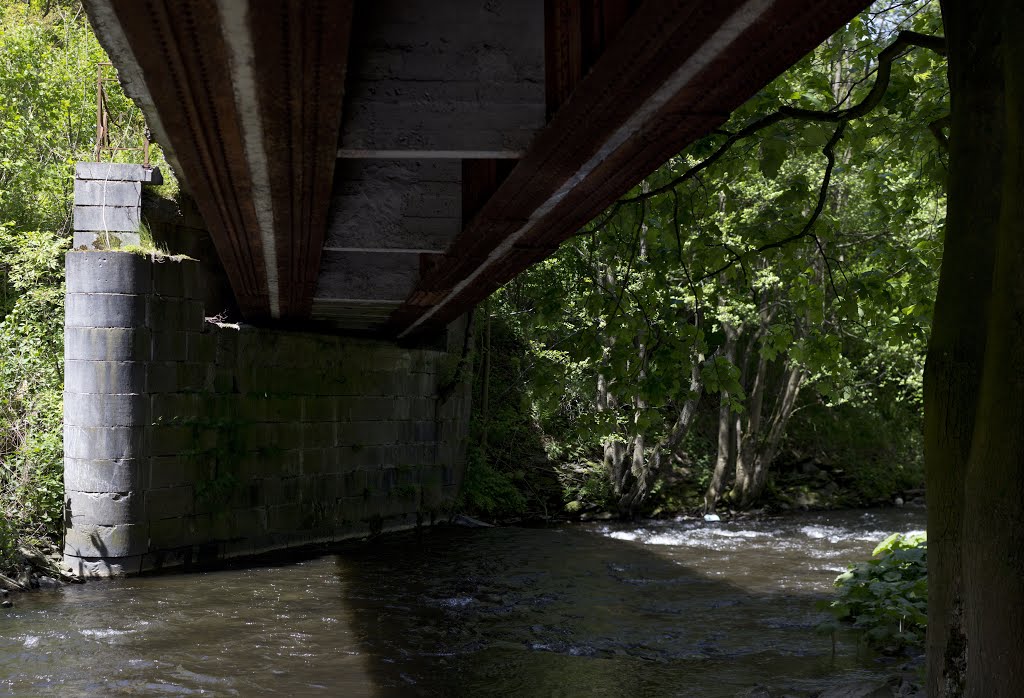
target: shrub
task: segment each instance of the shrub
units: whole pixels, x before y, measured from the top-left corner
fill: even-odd
[[[908,647],[919,647],[923,645],[927,616],[927,587],[926,534],[921,532],[908,534],[891,534],[874,549],[871,560],[858,563],[836,578],[837,598],[826,604],[836,619],[864,631],[863,639],[872,647],[885,651],[895,651]],[[824,629],[835,628],[834,624],[823,624]]]

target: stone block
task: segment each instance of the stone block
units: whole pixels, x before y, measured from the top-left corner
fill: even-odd
[[[178,568],[190,563],[192,559],[192,551],[190,547],[180,547],[175,549],[156,550],[142,556],[141,565],[141,572],[147,572]]]
[[[150,453],[154,456],[177,456],[182,457],[198,455],[210,447],[209,441],[203,438],[203,430],[189,425],[169,425],[159,424],[151,427]]]
[[[136,328],[144,325],[146,316],[146,297],[141,295],[127,294],[97,294],[68,293],[65,300],[65,327],[103,327]]]
[[[152,330],[152,359],[156,361],[185,361],[187,357],[187,342],[189,333],[182,331],[168,331]]]
[[[157,549],[177,548],[192,544],[191,536],[186,534],[185,520],[180,517],[175,518],[167,518],[156,521],[150,521],[149,530],[150,548]]]
[[[301,471],[302,475],[318,475],[329,472],[334,472],[337,460],[337,453],[335,449],[312,448],[307,448],[302,450],[301,455]]]
[[[178,374],[178,362],[150,362],[145,365],[145,392],[152,394],[177,393],[179,389]],[[155,417],[161,415],[154,413]]]
[[[201,332],[190,332],[186,334],[186,360],[190,362],[195,362],[207,364],[213,364],[216,359],[216,337],[210,332],[205,329]]]
[[[308,396],[301,399],[302,403],[301,418],[302,422],[332,422],[336,419],[335,412],[337,402],[335,398],[327,396]]]
[[[239,335],[240,331],[231,327],[214,326],[212,330],[216,338],[217,350],[217,363],[221,366],[235,366],[238,356]]]
[[[257,452],[258,458],[262,459],[264,472],[269,476],[291,477],[301,473],[301,459],[302,453],[300,449],[294,449],[282,450],[273,446]]]
[[[69,425],[88,427],[131,426],[143,426],[150,423],[150,409],[148,396],[136,394],[115,394],[100,392],[89,394],[69,393],[65,396],[64,407],[64,422]]]
[[[278,422],[271,425],[259,435],[252,435],[247,443],[254,447],[270,445],[285,449],[301,449],[303,445],[303,424],[296,422]]]
[[[111,526],[95,525],[85,525],[70,527],[65,534],[65,554],[86,558],[116,558],[140,555],[148,550],[148,524],[120,524]]]
[[[65,494],[65,501],[69,511],[72,528],[85,524],[98,525],[132,524],[141,523],[143,516],[143,494],[139,492],[83,492],[68,490]]]
[[[128,231],[74,231],[72,241],[72,245],[75,251],[116,251],[123,250],[131,246],[141,246],[141,234]]]
[[[95,461],[108,460],[121,460],[147,457],[149,453],[149,442],[145,427],[82,427],[64,424],[64,442],[65,458]]]
[[[152,287],[152,262],[146,257],[132,253],[113,251],[69,251],[65,257],[67,293],[76,294],[108,293],[115,294],[145,294],[150,292]]]
[[[418,442],[429,442],[436,441],[438,437],[437,423],[434,421],[418,421],[411,423],[413,428],[412,440]]]
[[[275,551],[282,550],[288,547],[289,541],[289,535],[286,533],[269,533],[262,536],[257,536],[251,539],[252,549],[254,555]]]
[[[173,487],[147,490],[145,494],[145,516],[151,521],[168,518],[178,518],[192,515],[195,510],[195,498],[192,484]]]
[[[268,514],[267,508],[261,506],[236,510],[233,514],[233,534],[236,536],[250,538],[267,533],[269,529]]]
[[[74,209],[74,231],[79,232],[93,232],[97,233],[94,239],[101,244],[104,249],[115,249],[125,244],[138,244],[138,232],[140,228],[141,211],[139,206],[88,206],[75,204]],[[123,233],[134,234],[134,242],[126,242]]]
[[[158,167],[148,167],[138,164],[130,164],[103,162],[80,162],[76,164],[75,176],[77,180],[133,181],[158,185],[163,183],[162,175]]]
[[[88,361],[70,360],[65,362],[65,392],[70,398],[71,394],[135,394],[145,392],[146,364],[141,362],[119,361]]]
[[[186,538],[188,539],[191,544],[200,544],[207,543],[213,540],[213,531],[212,516],[208,514],[199,514],[183,519]]]
[[[396,405],[397,401],[395,397],[366,396],[368,397],[350,397],[340,398],[339,402],[345,405],[344,411],[339,407],[338,420],[359,420],[374,421],[395,419]]]
[[[176,364],[178,390],[184,392],[213,392],[213,381],[215,372],[212,365],[202,363],[186,362],[180,362]]]
[[[285,533],[297,530],[300,526],[302,518],[302,511],[300,505],[296,503],[291,503],[280,505],[267,507],[267,521],[268,531],[275,533]]]
[[[150,330],[144,328],[115,328],[65,327],[65,360],[101,361],[145,361],[150,358],[151,346]]]
[[[351,422],[338,422],[337,427],[337,444],[342,445],[356,445],[363,446],[391,444],[399,441],[401,422],[389,421],[353,421]]]
[[[164,488],[188,485],[194,485],[199,479],[201,473],[209,471],[212,464],[209,457],[201,454],[180,456],[176,455],[168,456],[155,456],[150,459],[149,487],[156,488]]]
[[[265,405],[266,418],[268,422],[298,422],[302,419],[303,409],[303,398],[299,396],[273,396],[261,398]],[[254,398],[259,400],[259,393]],[[254,399],[247,396],[246,400]]]
[[[184,281],[184,297],[191,300],[202,301],[206,296],[206,286],[203,265],[199,261],[193,260],[181,260],[175,263],[181,264],[181,271]]]
[[[150,395],[152,421],[170,425],[187,425],[209,416],[204,408],[201,395],[189,393],[155,393]]]
[[[98,558],[94,556],[80,556],[69,553],[65,547],[62,568],[70,571],[83,579],[112,578],[122,577],[139,574],[142,570],[142,555],[134,555],[116,558]]]
[[[148,296],[146,305],[145,324],[154,330],[173,331],[182,331],[202,332],[205,323],[204,309],[201,301],[186,299],[155,296]]]
[[[81,492],[116,492],[141,491],[149,486],[149,462],[146,458],[111,460],[65,458],[64,477],[65,489],[69,491],[74,490]]]
[[[409,401],[410,407],[409,419],[433,419],[436,417],[438,402],[434,397],[415,396],[404,398]]]
[[[185,286],[185,275],[181,264],[169,259],[161,258],[162,261],[152,264],[153,286],[153,291],[156,295],[166,298],[182,299],[186,297]]]
[[[330,422],[310,422],[299,425],[301,430],[302,440],[302,444],[304,448],[313,448],[318,449],[334,447],[336,444],[336,423],[332,421]]]
[[[351,470],[344,473],[342,477],[341,486],[342,495],[346,497],[362,497],[368,486],[367,471],[361,470]]]
[[[265,398],[259,394],[249,394],[245,395],[231,396],[233,405],[233,411],[239,421],[244,423],[253,422],[263,422],[278,421],[268,416],[268,408],[273,399],[269,398]]]
[[[140,207],[142,190],[140,181],[108,180],[85,180],[77,179],[74,183],[74,205],[90,206],[125,207]]]
[[[282,477],[277,475],[270,475],[261,479],[250,480],[251,485],[256,488],[256,504],[253,506],[274,506],[289,503],[286,499],[286,494],[281,487]]]
[[[213,391],[220,394],[224,394],[235,393],[239,391],[233,371],[216,366],[214,370],[213,385]]]

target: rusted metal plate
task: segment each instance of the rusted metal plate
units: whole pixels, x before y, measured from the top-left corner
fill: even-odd
[[[301,319],[309,315],[316,286],[327,222],[339,134],[353,7],[352,0],[332,0],[261,2],[253,4],[249,15],[263,131],[273,203],[273,221],[282,318]]]
[[[337,149],[352,12],[351,0],[238,0],[91,0],[88,5],[101,37],[114,43],[119,29],[139,67],[160,122],[163,136],[205,221],[244,315],[251,320],[308,318],[319,269]]]
[[[220,27],[218,11],[212,0],[184,0],[166,1],[111,0],[111,5],[149,87],[171,148],[176,154],[188,186],[209,228],[243,314],[257,317],[267,313],[268,293],[261,240],[254,234],[257,228],[250,192],[250,179],[228,65],[228,52]]]

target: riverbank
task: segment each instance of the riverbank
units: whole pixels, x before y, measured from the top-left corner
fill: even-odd
[[[32,544],[22,541],[14,542],[4,553],[4,563],[0,570],[0,607],[9,608],[14,604],[12,594],[36,590],[55,590],[66,584],[81,583],[81,579],[68,571],[61,568],[62,557],[58,546],[51,541],[36,542]]]

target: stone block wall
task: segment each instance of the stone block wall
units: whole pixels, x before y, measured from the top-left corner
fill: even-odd
[[[463,474],[469,410],[468,370],[460,362],[464,330],[453,326],[446,347],[406,349],[386,341],[271,330],[206,321],[199,263],[110,251],[72,251],[67,258],[65,411],[66,565],[86,576],[118,575],[342,539],[429,523],[450,508]]]
[[[141,165],[100,162],[81,162],[76,164],[73,246],[77,249],[113,249],[128,245],[140,245],[142,183],[162,184],[162,177],[158,168],[145,167]]]

